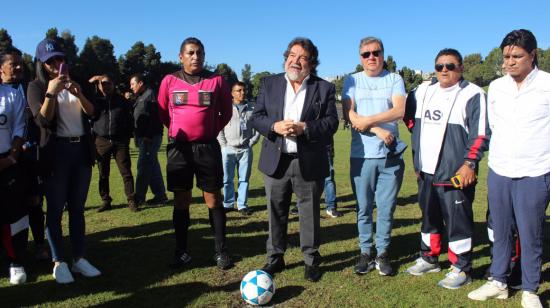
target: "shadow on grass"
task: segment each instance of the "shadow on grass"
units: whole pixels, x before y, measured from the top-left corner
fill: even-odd
[[[205,283],[197,282],[191,282],[175,285],[141,289],[129,296],[121,299],[110,301],[104,304],[98,305],[98,307],[139,307],[148,306],[147,302],[157,307],[184,307],[205,294],[216,292],[233,292],[239,289],[239,282],[234,282],[219,286],[213,286]]]
[[[416,193],[405,197],[401,196],[398,197],[396,202],[397,206],[405,206],[413,204],[417,204],[418,200],[418,194]],[[354,194],[347,194],[349,195],[339,196],[337,199],[338,202],[346,203],[349,202],[354,202],[351,204],[344,207],[346,208],[355,208],[356,206],[355,202],[356,200]]]
[[[284,286],[286,287],[282,287],[275,290],[275,294],[272,299],[269,305],[273,305],[282,304],[287,301],[295,297],[297,297],[306,289],[302,286]]]

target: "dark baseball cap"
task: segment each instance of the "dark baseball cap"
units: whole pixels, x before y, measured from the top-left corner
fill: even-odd
[[[60,56],[65,57],[65,53],[64,53],[59,45],[56,41],[52,39],[46,38],[39,43],[36,49],[36,52],[35,57],[42,62],[45,62],[52,57],[56,56]]]

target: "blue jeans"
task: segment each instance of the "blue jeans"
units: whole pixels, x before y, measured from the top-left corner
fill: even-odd
[[[247,148],[241,149],[230,147],[223,147],[222,152],[223,170],[224,174],[223,181],[224,207],[228,208],[232,208],[235,201],[235,193],[234,184],[235,168],[237,168],[238,184],[238,193],[237,206],[239,210],[247,208],[248,191],[250,174],[251,174],[251,168],[253,160],[253,152],[252,148]]]
[[[370,254],[373,241],[373,219],[372,215],[374,207],[374,201],[376,201],[377,212],[376,235],[376,245],[377,255],[380,255],[387,251],[389,247],[393,220],[393,214],[395,209],[397,196],[403,179],[404,167],[404,162],[400,155],[395,157],[376,159],[354,158],[350,158],[350,175],[353,189],[357,202],[357,221],[359,237],[359,245],[361,252]]]
[[[336,210],[337,206],[336,199],[336,190],[334,176],[333,158],[329,153],[329,167],[330,175],[325,178],[324,183],[324,188],[326,208],[328,210]]]
[[[136,181],[135,198],[136,202],[144,202],[147,192],[149,186],[155,197],[162,197],[166,196],[166,191],[162,174],[158,158],[158,153],[162,140],[162,134],[160,134],[153,136],[151,144],[147,147],[144,143],[142,137],[135,138],[136,144],[139,150],[139,155],[137,163],[137,172]]]
[[[84,256],[84,244],[85,228],[84,209],[92,174],[92,167],[88,159],[89,155],[88,143],[84,141],[77,143],[71,143],[63,141],[51,141],[56,142],[55,147],[55,159],[53,169],[53,175],[45,178],[45,194],[47,202],[46,230],[53,261],[64,261],[61,221],[65,204],[67,208],[69,216],[69,232],[73,258],[76,259]]]

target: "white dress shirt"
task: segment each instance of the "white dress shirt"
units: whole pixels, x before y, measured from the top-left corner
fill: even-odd
[[[309,75],[303,80],[301,84],[299,89],[295,92],[293,87],[287,75],[285,73],[285,78],[287,82],[285,97],[284,102],[284,120],[292,120],[299,123],[301,116],[305,100],[306,92],[306,85],[307,81],[310,77]],[[297,145],[296,137],[285,137],[282,152],[287,153],[298,153]]]
[[[509,178],[532,177],[539,176],[550,172],[550,74],[534,68],[524,81],[519,89],[511,76],[507,75],[496,80],[491,83],[488,92],[488,109],[489,123],[492,133],[490,143],[488,160],[489,166],[495,173]]]

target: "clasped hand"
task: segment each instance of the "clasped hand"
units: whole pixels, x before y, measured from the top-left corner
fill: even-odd
[[[276,122],[275,122],[274,126],[274,130],[276,133],[285,137],[294,137],[302,135],[304,132],[305,127],[305,123],[303,122],[296,122],[292,120],[284,120]]]

